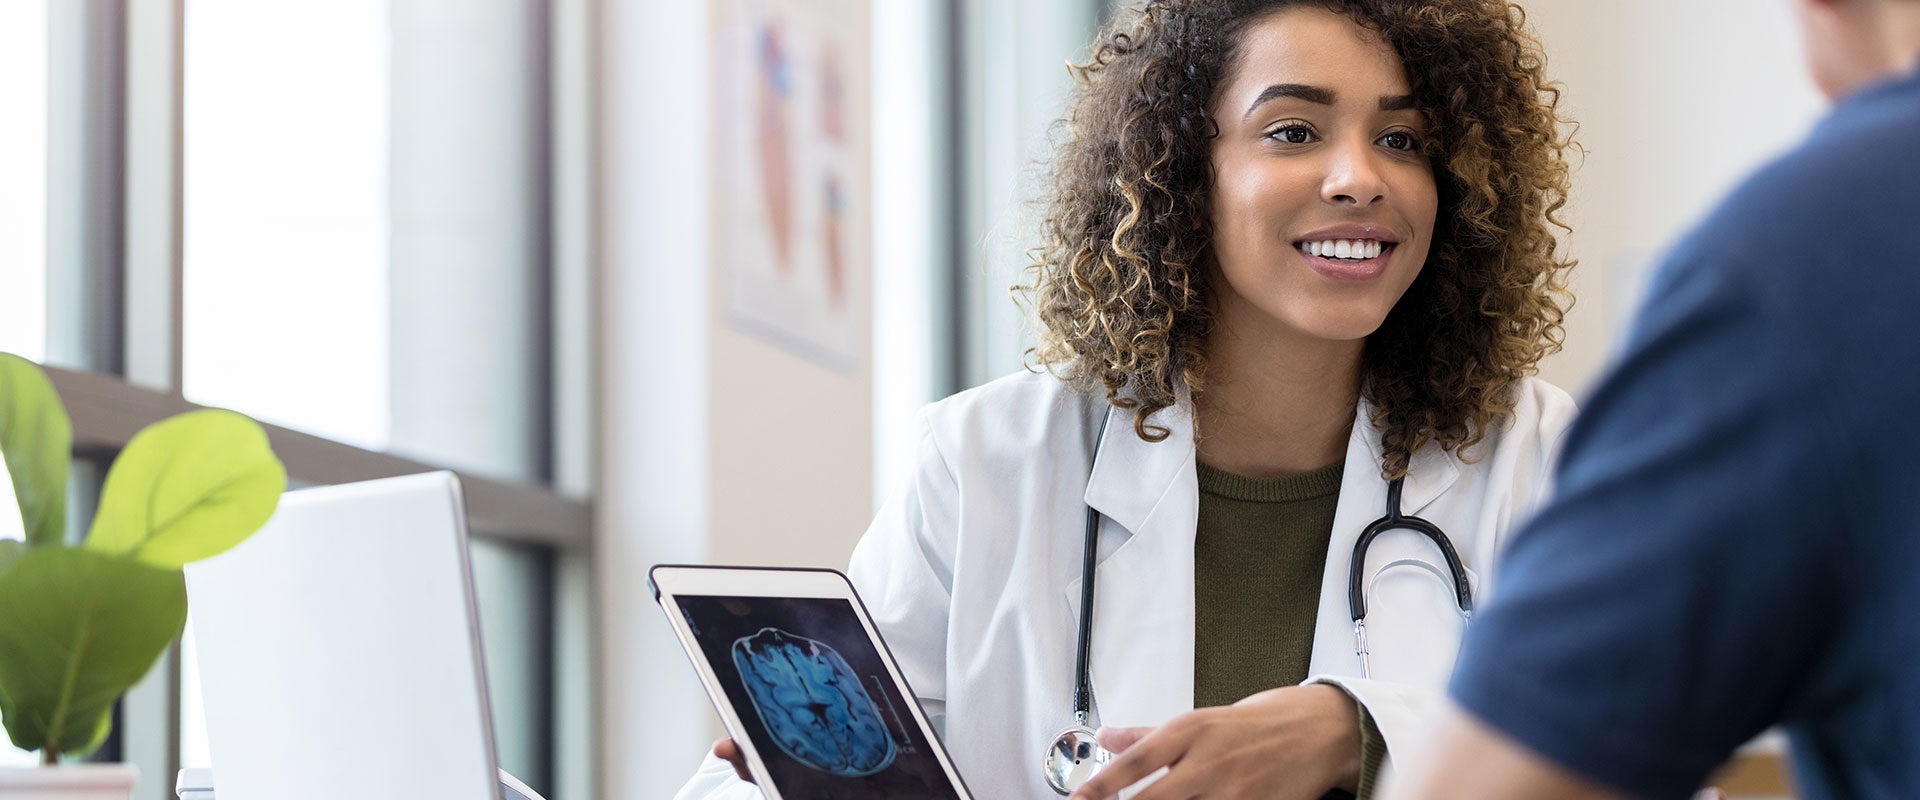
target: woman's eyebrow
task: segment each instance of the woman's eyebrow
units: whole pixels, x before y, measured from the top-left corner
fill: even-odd
[[[1321,105],[1334,106],[1337,94],[1332,90],[1304,84],[1284,83],[1267,86],[1250,105],[1243,117],[1249,117],[1263,105],[1272,100],[1284,97],[1290,97]],[[1395,111],[1412,110],[1417,108],[1416,100],[1411,94],[1382,96],[1377,103],[1381,111]]]
[[[1307,85],[1287,83],[1270,85],[1264,89],[1247,110],[1244,116],[1250,116],[1262,105],[1274,99],[1285,97],[1292,97],[1316,104],[1332,106],[1335,101],[1335,93],[1329,89]]]

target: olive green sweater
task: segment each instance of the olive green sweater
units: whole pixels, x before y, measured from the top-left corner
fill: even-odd
[[[1195,630],[1194,707],[1226,706],[1260,691],[1302,683],[1308,676],[1324,571],[1343,469],[1340,463],[1300,475],[1274,479],[1248,478],[1197,464],[1200,494],[1198,527],[1195,545]],[[1376,727],[1363,706],[1360,712],[1363,763],[1359,798],[1368,798],[1386,749]]]

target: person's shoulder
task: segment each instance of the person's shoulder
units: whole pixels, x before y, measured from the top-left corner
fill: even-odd
[[[1471,449],[1471,454],[1482,457],[1473,460],[1483,463],[1546,463],[1552,460],[1578,412],[1576,402],[1568,392],[1543,378],[1529,376],[1516,381],[1510,389],[1511,411],[1487,430],[1482,442]]]
[[[1096,400],[1073,390],[1062,378],[1044,371],[1023,370],[931,403],[923,412],[929,430],[943,450],[979,453],[1031,453],[1035,447],[1044,446],[1069,430],[1078,431],[1090,418]]]
[[[963,425],[992,420],[996,421],[1007,416],[1031,417],[1037,414],[1059,413],[1074,406],[1074,401],[1083,399],[1060,378],[1044,371],[1022,370],[962,391],[928,405],[925,412],[930,420],[946,425]]]
[[[1517,420],[1524,420],[1535,429],[1558,430],[1570,423],[1577,410],[1577,404],[1572,395],[1557,385],[1537,376],[1529,376],[1516,381],[1512,390],[1515,409],[1514,413]]]
[[[1571,424],[1577,412],[1577,404],[1570,394],[1555,384],[1536,376],[1529,376],[1516,381],[1510,389],[1512,409],[1504,424],[1489,432],[1489,438],[1497,437],[1503,447],[1544,440],[1557,440]]]
[[[1911,134],[1920,118],[1920,83],[1886,86],[1845,101],[1812,127],[1802,140],[1741,180],[1696,228],[1682,248],[1709,251],[1718,259],[1731,259],[1751,268],[1793,267],[1802,253],[1833,253],[1835,241],[1906,241],[1904,233],[1920,210],[1920,138]]]

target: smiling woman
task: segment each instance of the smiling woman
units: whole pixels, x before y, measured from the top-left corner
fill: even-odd
[[[1410,4],[1366,1],[1196,2],[1168,0],[1116,25],[1079,72],[1084,86],[1068,119],[1070,135],[1056,157],[1056,190],[1032,287],[1032,301],[1044,326],[1036,357],[1084,390],[1102,390],[1118,404],[1132,403],[1139,433],[1152,436],[1151,415],[1210,383],[1208,343],[1246,259],[1272,259],[1265,237],[1287,236],[1286,247],[1376,237],[1395,267],[1381,288],[1346,287],[1346,295],[1371,297],[1376,308],[1358,314],[1320,302],[1327,291],[1283,270],[1265,278],[1273,311],[1317,309],[1371,334],[1362,369],[1375,423],[1387,444],[1384,474],[1404,474],[1409,455],[1431,440],[1451,450],[1471,446],[1509,406],[1509,389],[1557,346],[1565,308],[1564,277],[1573,262],[1556,250],[1552,216],[1566,201],[1569,179],[1557,90],[1544,77],[1543,59],[1518,6],[1478,0]],[[1370,271],[1326,263],[1323,252],[1299,259],[1324,274],[1366,277]],[[1321,196],[1344,198],[1345,207],[1261,208],[1260,203],[1316,204]],[[1290,7],[1297,10],[1286,25],[1263,24]],[[1317,233],[1321,224],[1362,226],[1360,230]]]
[[[1550,231],[1569,179],[1553,92],[1520,10],[1501,0],[1154,0],[1117,20],[1094,46],[1068,117],[1030,287],[1041,342],[1031,355],[1047,372],[1012,375],[926,408],[913,481],[882,509],[853,556],[850,576],[976,797],[1105,797],[1168,767],[1138,798],[1367,796],[1394,752],[1426,731],[1479,581],[1491,575],[1505,537],[1545,495],[1548,470],[1573,410],[1567,394],[1530,376],[1540,358],[1558,346],[1566,260]],[[681,797],[752,797],[734,776],[741,750],[725,742]]]

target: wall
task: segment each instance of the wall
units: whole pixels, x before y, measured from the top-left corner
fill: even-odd
[[[600,463],[595,543],[602,699],[600,730],[601,797],[627,799],[667,797],[701,750],[706,699],[646,589],[645,570],[653,563],[706,561],[710,494],[708,483],[709,282],[704,266],[709,248],[705,236],[675,233],[703,231],[708,221],[706,172],[707,40],[687,32],[705,30],[707,16],[703,3],[608,3],[602,8],[601,207],[602,306]],[[673,109],[670,125],[656,109]]]
[[[1639,299],[1649,267],[1660,252],[1744,175],[1803,136],[1824,105],[1803,70],[1794,21],[1788,0],[1521,0],[1547,48],[1549,75],[1565,85],[1563,108],[1580,126],[1578,138],[1588,150],[1583,162],[1576,157],[1575,187],[1567,218],[1574,230],[1568,244],[1580,262],[1572,284],[1578,300],[1567,324],[1567,349],[1543,365],[1543,375],[1580,396],[1600,371]]]
[[[623,799],[671,797],[719,732],[708,702],[646,586],[646,569],[663,562],[843,565],[872,510],[872,387],[867,358],[850,374],[828,370],[732,328],[725,320],[715,258],[712,168],[715,151],[710,3],[606,2],[601,23],[601,250],[602,254],[601,457],[595,544],[600,624],[602,797]],[[862,267],[848,275],[864,338],[870,274]],[[849,126],[863,138],[867,127],[863,117]],[[864,98],[866,86],[847,87]]]

